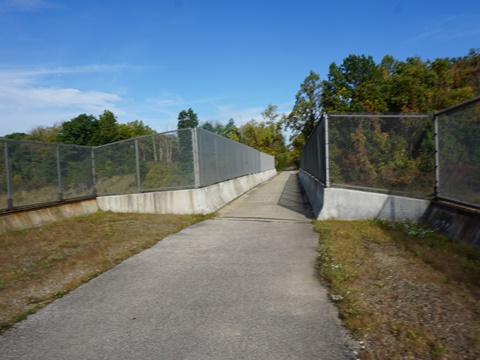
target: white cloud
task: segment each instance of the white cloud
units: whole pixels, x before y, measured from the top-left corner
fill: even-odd
[[[36,70],[20,70],[0,68],[0,135],[12,132],[27,132],[33,127],[42,125],[48,126],[56,122],[67,120],[81,113],[85,113],[97,115],[101,113],[106,109],[110,110],[117,115],[122,115],[122,111],[117,107],[117,103],[121,102],[122,98],[116,94],[112,93],[93,90],[83,90],[71,87],[67,88],[48,86],[48,76],[65,73],[101,71],[111,67],[93,66],[79,68],[48,69]]]

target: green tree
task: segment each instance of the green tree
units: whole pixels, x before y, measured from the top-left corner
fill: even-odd
[[[435,80],[437,76],[429,67],[427,63],[423,61],[418,57],[409,58],[404,62],[396,62],[394,72],[387,80],[390,91],[387,99],[389,111],[397,113],[427,113],[435,110],[434,99]]]
[[[269,154],[275,156],[276,167],[278,170],[282,170],[288,167],[291,159],[289,151],[285,143],[285,139],[282,133],[282,127],[284,119],[277,112],[277,106],[269,105],[265,111],[261,113],[264,121],[258,122],[255,119],[248,122],[239,129],[240,141],[245,144],[258,150]]]
[[[362,113],[367,112],[385,112],[387,109],[384,97],[383,85],[384,81],[382,67],[377,66],[371,56],[364,56],[350,55],[343,61],[342,65],[338,66],[333,62],[330,66],[328,78],[322,82],[323,91],[321,104],[325,112],[358,112]]]
[[[14,133],[8,134],[2,137],[4,138],[14,140],[27,140],[29,136],[29,135],[25,133],[16,132]]]
[[[285,126],[294,132],[293,133],[295,137],[301,132],[306,139],[310,135],[315,125],[319,120],[321,116],[321,88],[322,88],[319,75],[312,71],[310,73],[305,79],[296,95],[296,102],[290,114],[286,119]]]
[[[89,145],[97,146],[106,144],[114,142],[120,140],[119,135],[119,125],[116,118],[112,112],[106,109],[103,114],[99,116],[97,129],[93,136]]]
[[[62,123],[60,131],[57,137],[57,142],[68,144],[85,145],[91,145],[92,139],[98,130],[98,120],[92,115],[82,114],[68,121]]]
[[[199,122],[197,114],[190,108],[187,111],[183,110],[179,113],[178,118],[178,124],[177,128],[180,129],[194,128],[198,126]]]
[[[57,142],[58,136],[61,130],[61,125],[56,124],[48,127],[44,126],[38,126],[31,130],[28,136],[28,140],[34,141],[47,142]]]
[[[156,132],[153,129],[143,123],[143,121],[135,120],[135,121],[124,123],[126,124],[119,124],[118,129],[118,140],[122,140],[131,138],[153,134]]]

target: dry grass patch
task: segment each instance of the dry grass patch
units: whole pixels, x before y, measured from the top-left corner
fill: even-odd
[[[99,212],[92,215],[62,221],[40,227],[0,235],[0,333],[45,305],[121,262],[125,259],[143,250],[152,246],[165,237],[199,221],[204,220],[208,216],[155,215],[147,214],[120,214],[108,212]]]
[[[365,347],[360,354],[362,359],[480,359],[480,251],[449,240],[418,225],[371,220],[367,221],[319,221],[314,224],[321,235],[320,239],[318,267],[321,274],[328,282],[332,299],[337,305],[345,325]]]

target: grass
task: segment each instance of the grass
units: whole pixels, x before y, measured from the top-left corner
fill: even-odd
[[[344,324],[356,338],[365,345],[360,354],[362,359],[396,359],[407,358],[430,359],[449,359],[480,358],[480,250],[452,241],[420,225],[406,222],[393,222],[377,220],[359,221],[315,221],[315,228],[320,234],[319,257],[317,263],[318,271],[328,284],[332,301],[337,305]]]
[[[155,244],[167,236],[211,216],[193,215],[122,214],[107,212],[98,212],[89,216],[74,218],[43,226],[26,230],[14,231],[0,235],[0,333],[52,301],[63,296],[77,287],[118,264],[127,258]]]

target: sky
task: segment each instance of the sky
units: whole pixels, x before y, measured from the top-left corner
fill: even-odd
[[[141,120],[158,132],[176,129],[178,113],[191,107],[201,122],[214,121],[225,123],[232,117],[238,127],[252,119],[261,120],[260,114],[269,104],[276,105],[280,113],[291,112],[299,86],[312,69],[325,80],[331,62],[339,64],[350,54],[372,56],[377,63],[388,54],[399,60],[419,55],[423,60],[465,56],[471,48],[480,48],[480,1],[476,0],[403,0],[114,0],[0,0],[0,136],[16,132],[27,132],[39,126],[54,126],[84,113],[98,117],[105,110],[113,111],[119,123]]]

